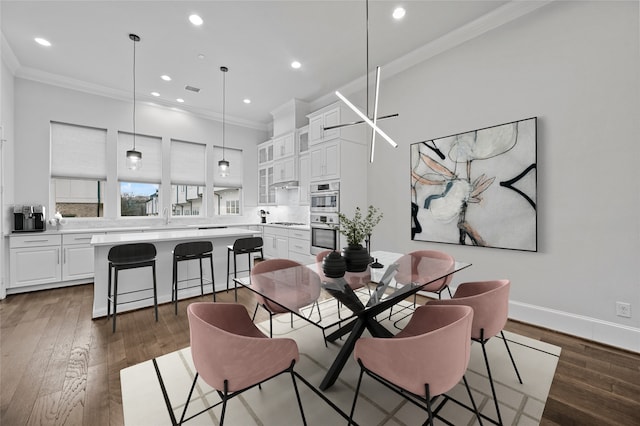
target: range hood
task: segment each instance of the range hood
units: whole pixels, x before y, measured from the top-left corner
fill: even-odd
[[[287,181],[275,182],[270,185],[271,188],[282,188],[286,189],[291,188],[298,188],[299,186],[299,181],[295,180],[289,180],[291,181]]]

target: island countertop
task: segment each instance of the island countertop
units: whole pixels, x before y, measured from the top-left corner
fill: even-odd
[[[207,239],[231,237],[246,237],[255,235],[256,231],[239,228],[228,228],[204,229],[177,229],[147,232],[138,232],[126,233],[93,235],[91,239],[91,244],[95,246],[99,246],[145,242],[170,241],[200,239]]]

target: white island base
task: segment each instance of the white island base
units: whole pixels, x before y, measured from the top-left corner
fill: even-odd
[[[159,304],[171,302],[173,265],[172,252],[178,243],[203,240],[212,242],[216,291],[226,290],[227,246],[232,245],[237,238],[257,236],[261,236],[261,232],[238,228],[219,228],[215,229],[197,230],[192,229],[151,232],[98,235],[92,236],[91,243],[94,247],[94,265],[95,271],[94,288],[93,319],[107,315],[108,265],[108,252],[113,246],[132,243],[153,243],[157,250],[156,263],[157,295]],[[153,284],[152,271],[150,267],[119,271],[119,294],[134,290],[152,288]],[[178,296],[183,299],[200,295],[199,280],[199,265],[198,260],[179,262],[179,280],[190,279],[188,285],[197,287],[180,290]],[[151,298],[118,305],[118,312],[153,306],[152,290],[140,293],[143,297],[147,295]],[[248,270],[248,265],[246,256],[238,256],[238,270]],[[210,265],[207,259],[203,259],[203,276],[210,280]],[[205,285],[205,294],[211,294],[211,285]],[[119,302],[127,300],[126,296],[119,296]],[[233,287],[233,281],[230,279],[230,291]],[[234,269],[231,259],[231,272]]]

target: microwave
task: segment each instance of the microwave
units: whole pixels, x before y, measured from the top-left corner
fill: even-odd
[[[339,201],[340,195],[339,186],[339,182],[330,182],[332,183],[316,184],[311,185],[310,190],[310,211],[317,213],[339,213]]]

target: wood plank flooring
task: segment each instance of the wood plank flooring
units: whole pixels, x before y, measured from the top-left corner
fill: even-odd
[[[155,322],[152,308],[118,315],[117,333],[111,333],[111,325],[105,318],[91,320],[93,285],[85,285],[10,296],[0,302],[0,425],[123,425],[123,417],[119,373],[121,369],[189,345],[189,332],[186,310],[187,302],[180,303],[178,316],[174,316],[172,304],[162,305],[159,310],[159,323]],[[542,425],[640,425],[640,354],[620,350],[514,321],[510,321],[505,329],[562,347],[562,352],[542,420]],[[240,290],[239,299],[252,314],[255,305],[251,295]],[[222,293],[217,295],[219,301],[233,301],[233,293]],[[259,309],[259,321],[267,319],[266,313]],[[211,300],[210,296],[190,300]]]

